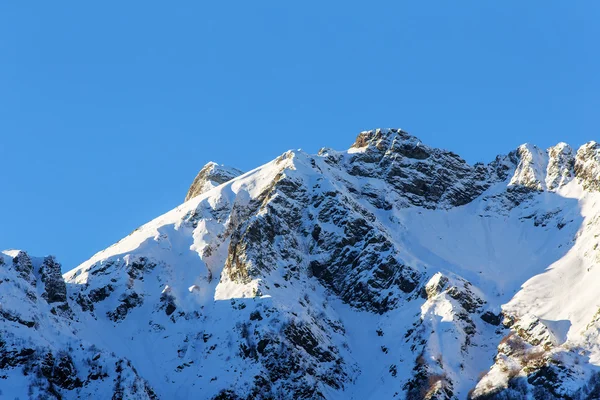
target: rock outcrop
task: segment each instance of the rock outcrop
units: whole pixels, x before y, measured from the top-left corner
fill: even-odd
[[[223,166],[213,162],[209,162],[199,172],[192,183],[187,193],[184,201],[187,201],[212,189],[215,187],[227,182],[243,174],[243,172],[237,169]]]
[[[597,191],[600,190],[600,144],[592,141],[582,145],[577,152],[574,168],[576,176],[579,180],[584,189]]]
[[[547,150],[549,158],[546,177],[546,187],[550,190],[559,189],[568,183],[574,176],[575,156],[572,148],[567,144],[563,142]]]

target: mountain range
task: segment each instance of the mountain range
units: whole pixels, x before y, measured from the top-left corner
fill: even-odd
[[[201,169],[180,206],[136,229],[131,234],[63,275],[56,257],[35,257],[22,250],[7,250],[0,254],[0,398],[15,399],[350,399],[482,399],[600,399],[600,145],[590,141],[575,151],[564,142],[545,150],[527,143],[487,164],[469,164],[455,153],[425,145],[417,137],[399,129],[381,129],[361,132],[347,151],[324,148],[315,155],[292,150],[247,173],[211,162]]]

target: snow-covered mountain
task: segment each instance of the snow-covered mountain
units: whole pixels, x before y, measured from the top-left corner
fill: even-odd
[[[5,251],[0,259],[0,389],[2,398],[233,399],[600,399],[600,247],[600,145],[590,141],[575,152],[564,142],[544,151],[528,143],[490,163],[470,165],[454,153],[426,146],[404,131],[391,129],[362,132],[348,151],[321,150],[316,156],[293,150],[247,173],[210,163],[201,170],[182,205],[139,228],[131,234],[60,278],[60,266],[53,257],[35,258],[22,251]]]

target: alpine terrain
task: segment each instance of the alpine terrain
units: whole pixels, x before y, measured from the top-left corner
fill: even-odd
[[[290,150],[271,162],[246,173],[210,162],[201,170],[181,205],[148,223],[61,277],[60,261],[51,256],[39,258],[20,250],[4,251],[0,258],[0,399],[356,399],[600,399],[600,145],[591,141],[575,151],[564,142],[546,150],[527,144],[486,164],[471,165],[452,152],[429,147],[401,129],[379,129],[360,133],[351,148],[343,152],[325,148],[315,155]]]

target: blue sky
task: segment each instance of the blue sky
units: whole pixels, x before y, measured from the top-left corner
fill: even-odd
[[[488,161],[526,141],[546,147],[565,140],[575,146],[599,138],[600,3],[596,1],[463,1],[225,2],[3,2],[0,6],[0,153],[2,188],[0,199],[0,248],[23,248],[36,255],[55,254],[68,270],[132,231],[136,227],[180,204],[196,172],[210,159],[246,170],[267,162],[288,149],[301,148],[312,153],[324,146],[345,150],[359,131],[377,127],[400,127],[420,137],[423,142],[455,151],[471,162]]]

